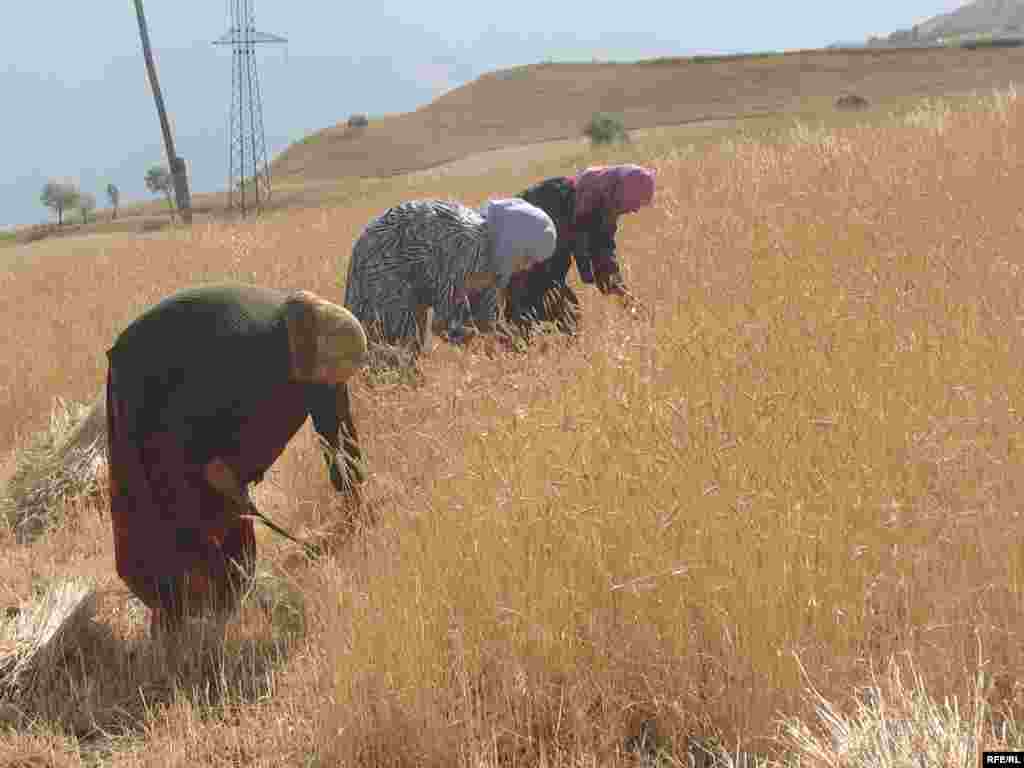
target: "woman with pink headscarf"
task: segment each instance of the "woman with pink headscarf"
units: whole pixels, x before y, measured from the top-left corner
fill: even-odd
[[[615,240],[619,217],[636,211],[651,204],[655,190],[655,171],[636,165],[590,166],[575,176],[550,178],[527,189],[518,196],[547,213],[557,228],[557,241],[554,255],[528,271],[515,276],[509,286],[506,298],[505,319],[522,327],[538,321],[555,322],[563,332],[574,333],[579,319],[579,300],[565,282],[574,256],[578,272],[583,283],[594,283],[603,294],[627,295],[618,262]]]

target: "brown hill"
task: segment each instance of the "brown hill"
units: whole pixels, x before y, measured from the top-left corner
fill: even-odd
[[[852,91],[874,103],[911,96],[938,95],[1008,84],[1023,71],[1024,49],[967,50],[938,48],[934,49],[901,49],[817,50],[777,54],[654,60],[635,63],[539,64],[490,73],[448,93],[414,112],[372,119],[366,128],[349,128],[344,121],[288,148],[273,164],[276,178],[291,177],[306,181],[351,176],[387,176],[436,166],[471,154],[508,146],[579,136],[594,111],[622,113],[629,129],[762,113],[796,112],[832,104],[838,95]]]

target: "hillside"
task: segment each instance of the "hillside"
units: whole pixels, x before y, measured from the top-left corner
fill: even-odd
[[[965,38],[1013,36],[1018,37],[1024,32],[1024,2],[1020,0],[976,0],[954,11],[933,17],[909,30],[901,30],[888,37],[890,41],[909,41],[921,43],[932,43]]]
[[[352,176],[387,176],[432,167],[467,155],[513,145],[579,136],[586,122],[595,111],[621,112],[629,129],[743,115],[799,111],[829,106],[839,93],[852,89],[872,102],[1004,86],[1021,75],[1024,51],[1009,49],[992,50],[926,49],[900,50],[864,49],[803,51],[783,54],[655,60],[635,63],[539,64],[490,73],[445,95],[413,112],[373,119],[365,129],[348,129],[344,121],[310,136],[284,151],[274,163],[275,178],[307,181]]]

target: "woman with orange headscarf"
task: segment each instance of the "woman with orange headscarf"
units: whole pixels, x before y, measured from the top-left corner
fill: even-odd
[[[146,311],[123,331],[108,353],[107,406],[111,513],[117,573],[153,612],[153,629],[177,629],[190,613],[231,610],[254,567],[255,539],[251,519],[244,517],[248,483],[259,482],[309,416],[324,441],[324,454],[335,489],[357,501],[360,456],[345,383],[366,362],[367,344],[363,329],[352,313],[305,290],[290,294],[256,286],[227,284],[202,286],[175,293]]]

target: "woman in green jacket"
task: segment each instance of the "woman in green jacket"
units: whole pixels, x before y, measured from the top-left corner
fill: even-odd
[[[245,579],[252,576],[255,543],[251,519],[240,517],[249,482],[259,482],[309,415],[323,440],[330,477],[337,490],[357,502],[361,460],[345,382],[365,363],[368,343],[360,323],[346,310],[304,290],[292,295],[248,285],[224,284],[195,287],[172,295],[145,312],[120,334],[108,353],[107,406],[111,512],[117,573],[153,612],[154,627],[177,628],[190,612],[232,608]]]

